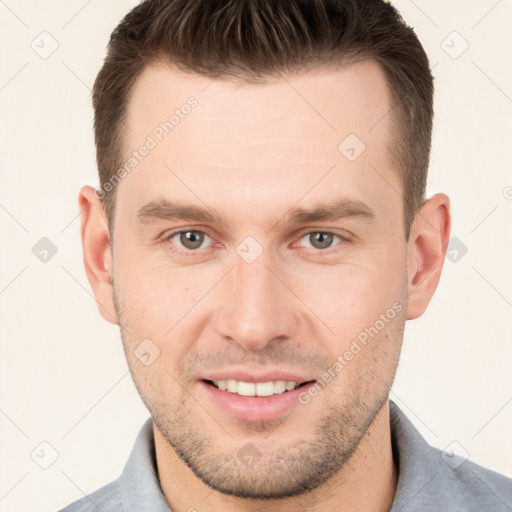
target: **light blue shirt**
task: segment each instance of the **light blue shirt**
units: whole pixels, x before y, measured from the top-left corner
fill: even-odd
[[[391,429],[393,452],[399,473],[397,492],[390,512],[512,512],[512,480],[451,453],[444,453],[428,444],[396,404],[390,402]],[[157,475],[152,420],[148,419],[140,431],[130,456],[120,477],[115,481],[70,505],[60,512],[172,512],[161,490]]]

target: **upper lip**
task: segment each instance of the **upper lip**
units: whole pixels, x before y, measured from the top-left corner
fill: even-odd
[[[288,381],[294,381],[300,384],[311,381],[315,379],[290,371],[279,369],[268,369],[262,370],[243,368],[234,369],[215,370],[215,371],[206,372],[201,376],[201,380],[208,380],[215,381],[232,379],[245,382],[258,383],[281,380]]]

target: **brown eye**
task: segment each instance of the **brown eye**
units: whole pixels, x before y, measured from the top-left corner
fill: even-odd
[[[195,250],[201,247],[207,238],[211,238],[204,233],[200,231],[189,230],[173,233],[168,239],[172,241],[174,239],[177,241],[178,245],[186,249],[191,250]]]
[[[306,247],[310,247],[316,249],[327,249],[336,244],[334,243],[336,239],[343,240],[340,236],[332,233],[326,232],[311,232],[302,237],[301,241],[302,241],[301,245]]]

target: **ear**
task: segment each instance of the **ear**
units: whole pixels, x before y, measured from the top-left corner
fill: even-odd
[[[95,188],[88,186],[83,186],[79,194],[79,206],[81,213],[81,235],[85,270],[94,294],[100,314],[108,321],[118,325],[118,321],[113,298],[113,287],[111,282],[112,272],[112,260],[107,218]]]
[[[446,248],[449,240],[451,225],[449,198],[444,194],[436,194],[425,203],[417,214],[411,229],[408,245],[408,285],[409,297],[407,311],[407,319],[415,319],[424,313],[438,285],[445,257]]]

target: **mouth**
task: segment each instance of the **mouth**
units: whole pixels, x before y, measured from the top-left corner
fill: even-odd
[[[270,376],[257,378],[261,382],[255,382],[248,379],[244,380],[232,379],[202,379],[198,381],[200,393],[204,394],[204,403],[219,409],[230,418],[247,422],[269,422],[281,419],[296,410],[299,414],[304,414],[299,407],[303,407],[300,400],[300,395],[305,392],[317,382],[313,380],[267,380]]]
[[[206,370],[197,381],[197,390],[199,399],[205,399],[202,403],[218,411],[223,416],[233,420],[241,420],[247,422],[271,422],[275,420],[280,420],[292,413],[301,415],[306,414],[301,398],[303,393],[307,393],[309,388],[315,385],[314,375],[309,370],[297,370],[277,367],[247,366],[228,366],[218,369]],[[307,409],[308,415],[317,409],[313,407]]]
[[[218,389],[224,391],[241,396],[250,397],[267,397],[287,393],[311,383],[312,381],[303,382],[279,380],[272,380],[264,382],[249,382],[233,379],[227,379],[225,380],[204,380],[205,383]]]

